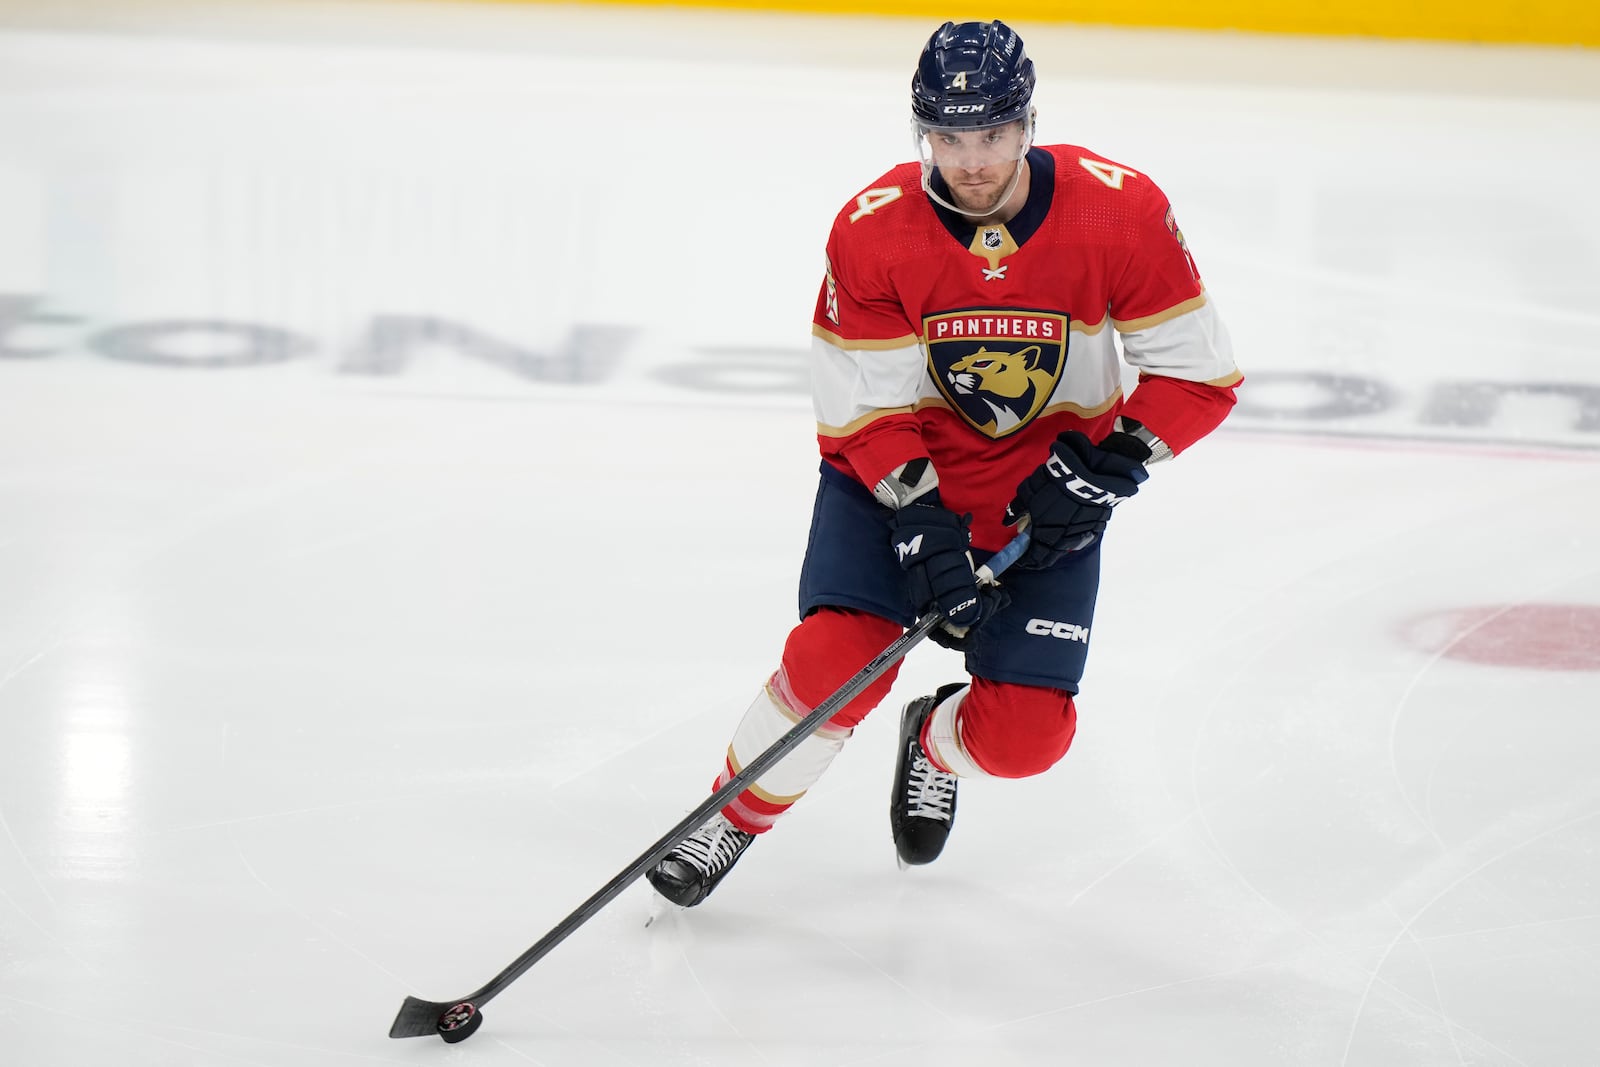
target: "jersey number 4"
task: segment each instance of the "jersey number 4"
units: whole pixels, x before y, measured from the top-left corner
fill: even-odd
[[[867,190],[857,198],[857,210],[849,216],[849,221],[853,223],[863,217],[872,215],[876,211],[901,198],[904,191],[898,187],[880,187]]]
[[[1110,188],[1121,191],[1126,177],[1139,177],[1136,171],[1103,161],[1080,157],[1078,161],[1083,168]]]
[[[898,187],[878,187],[866,190],[857,199],[857,209],[848,217],[851,224],[872,214],[903,197],[903,190]],[[1081,157],[1077,162],[1088,172],[1110,188],[1121,191],[1126,179],[1139,177],[1138,173],[1130,169],[1107,162]]]

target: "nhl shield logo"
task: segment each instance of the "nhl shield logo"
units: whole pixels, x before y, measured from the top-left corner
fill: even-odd
[[[1070,317],[1064,314],[1007,310],[949,312],[924,319],[924,336],[930,374],[949,405],[974,429],[992,438],[1002,438],[1025,427],[1045,408],[1059,381],[1066,362]]]

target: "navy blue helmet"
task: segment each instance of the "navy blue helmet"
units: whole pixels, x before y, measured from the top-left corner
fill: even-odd
[[[941,128],[981,128],[1027,118],[1035,81],[1034,65],[1026,55],[1021,38],[1001,21],[946,23],[930,38],[922,53],[912,83],[913,118],[923,126]]]

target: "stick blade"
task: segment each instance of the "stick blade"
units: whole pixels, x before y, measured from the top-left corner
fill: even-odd
[[[429,1002],[408,995],[388,1032],[391,1038],[406,1038],[438,1035],[440,1018],[455,1005],[450,1002]]]

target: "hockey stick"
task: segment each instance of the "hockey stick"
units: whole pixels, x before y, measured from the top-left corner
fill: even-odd
[[[737,795],[818,729],[876,679],[901,660],[941,622],[943,615],[933,611],[918,619],[914,626],[877,656],[783,736],[705,800],[649,848],[483,987],[455,1001],[433,1002],[407,996],[388,1033],[391,1039],[438,1035],[449,1044],[465,1040],[482,1024],[482,1007],[501,992],[591,918]],[[979,581],[992,582],[1022,554],[1030,538],[1025,529],[978,570]]]

